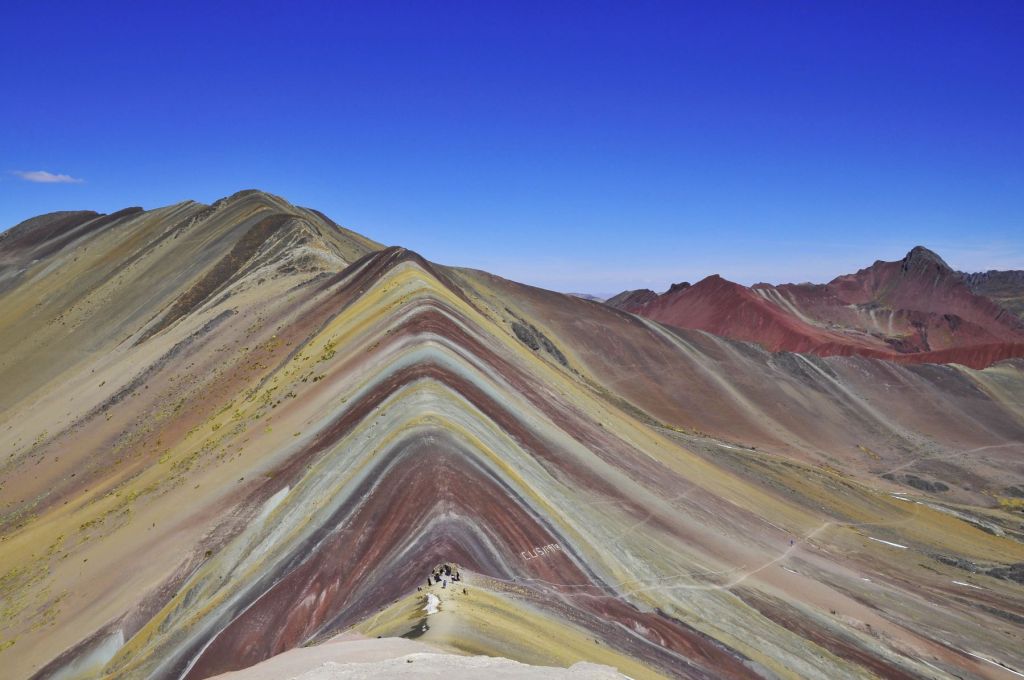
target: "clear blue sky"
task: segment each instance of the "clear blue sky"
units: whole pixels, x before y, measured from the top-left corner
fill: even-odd
[[[61,209],[113,210],[130,205],[154,207],[190,198],[205,202],[253,186],[322,210],[338,221],[384,243],[405,245],[443,263],[473,266],[549,288],[601,293],[700,278],[715,271],[740,282],[824,280],[880,259],[896,259],[921,242],[961,269],[1024,268],[1024,2],[596,2],[244,2],[30,2],[5,2],[0,32],[0,229],[36,214]],[[38,182],[32,170],[67,176],[83,182]]]

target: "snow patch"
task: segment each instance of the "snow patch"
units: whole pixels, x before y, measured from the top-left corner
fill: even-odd
[[[257,519],[262,520],[269,516],[272,511],[280,504],[290,491],[290,486],[286,485],[267,500],[264,504]]]
[[[439,610],[440,600],[434,593],[427,593],[427,602],[423,609],[426,615],[436,614]]]
[[[952,583],[959,585],[968,587],[976,589],[984,590],[985,588],[976,585],[961,581],[953,580]]]
[[[92,648],[80,656],[72,660],[49,677],[53,680],[70,680],[88,677],[98,677],[101,673],[103,668],[124,645],[125,641],[123,631],[118,630],[100,641]]]
[[[1001,668],[1020,677],[1024,677],[1024,674],[1012,669],[1001,662],[996,661],[967,650],[962,650],[966,653],[971,656]]]
[[[908,549],[908,546],[903,545],[899,544],[872,537],[867,537],[871,540],[894,547],[901,549]]]

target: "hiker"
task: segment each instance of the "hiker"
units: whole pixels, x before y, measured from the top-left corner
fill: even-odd
[[[431,585],[431,579],[428,575],[427,582],[427,587],[429,588]]]

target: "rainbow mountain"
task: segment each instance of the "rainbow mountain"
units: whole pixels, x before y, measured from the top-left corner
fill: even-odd
[[[191,201],[153,210],[55,213],[31,219],[0,235],[0,659],[10,678],[205,678],[253,666],[284,652],[330,644],[338,635],[412,639],[451,655],[500,657],[547,668],[591,662],[633,678],[1002,678],[1024,673],[1024,464],[1024,359],[1008,359],[980,371],[955,364],[901,364],[868,357],[800,355],[666,325],[593,301],[518,284],[480,271],[437,265],[404,248],[382,246],[312,211],[263,192],[246,190],[208,206]],[[427,579],[437,564],[457,564],[463,580],[443,590]],[[441,610],[427,615],[428,594],[438,598]]]

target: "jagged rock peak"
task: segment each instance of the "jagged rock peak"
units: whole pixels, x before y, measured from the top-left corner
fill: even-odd
[[[934,266],[941,271],[952,271],[952,269],[938,254],[923,246],[918,245],[911,249],[901,262],[902,266],[902,271],[907,271],[911,269]]]
[[[612,297],[605,301],[606,305],[619,309],[625,309],[632,306],[645,304],[658,298],[658,294],[652,290],[648,289],[637,289],[635,290],[626,290]]]

